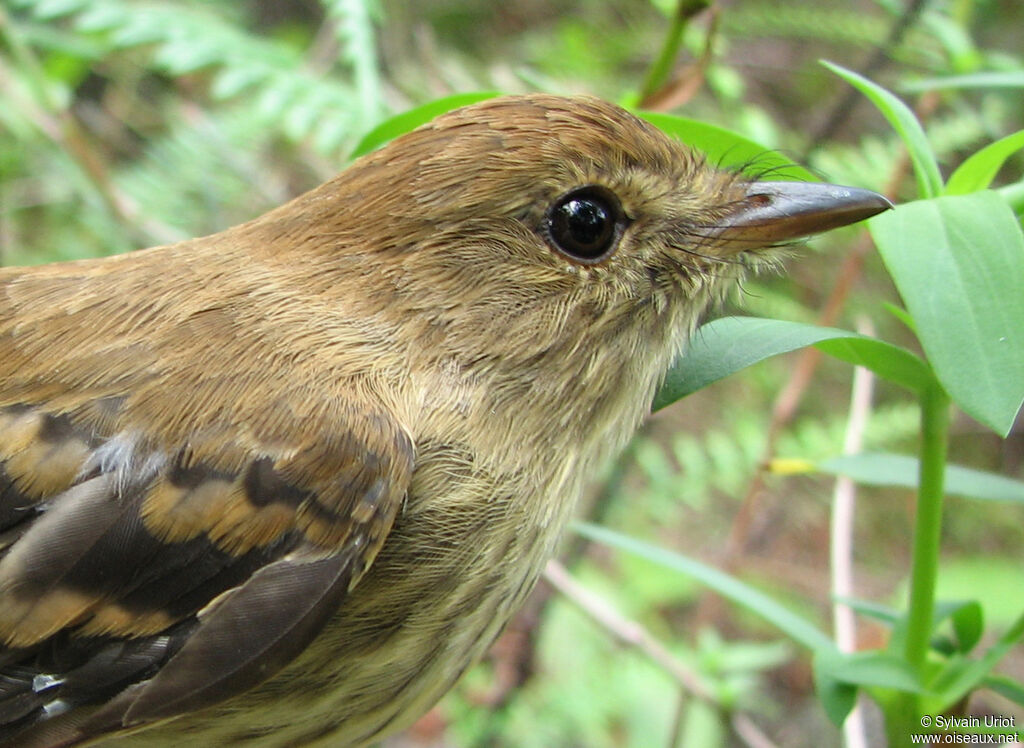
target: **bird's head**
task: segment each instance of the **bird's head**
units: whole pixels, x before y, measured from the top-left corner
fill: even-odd
[[[503,368],[529,384],[533,371],[568,388],[653,387],[707,304],[732,286],[748,267],[764,264],[779,253],[765,252],[794,239],[865,218],[889,207],[884,198],[865,190],[796,182],[761,182],[709,163],[703,156],[618,107],[593,98],[533,95],[499,98],[450,112],[361,159],[337,178],[264,219],[313,232],[288,246],[315,248],[317,284],[325,292],[366,301],[359,313],[392,320],[434,363],[440,360],[487,370]],[[508,386],[509,403],[530,393]]]
[[[314,227],[307,241],[290,243],[297,248],[320,247],[320,254],[349,279],[365,278],[364,293],[409,308],[479,329],[489,337],[506,337],[528,320],[528,337],[542,339],[563,325],[598,323],[683,308],[692,321],[706,300],[730,285],[746,268],[770,261],[776,254],[764,251],[794,239],[866,218],[889,207],[885,199],[869,191],[813,183],[752,181],[738,172],[716,168],[698,153],[618,107],[593,98],[531,95],[495,99],[448,113],[361,160],[332,181],[265,219],[279,215],[302,232]],[[383,269],[379,277],[351,271],[355,262]]]

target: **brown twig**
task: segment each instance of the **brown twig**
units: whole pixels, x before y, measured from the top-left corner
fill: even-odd
[[[715,696],[703,683],[698,674],[683,664],[639,623],[626,619],[605,600],[577,583],[560,563],[553,560],[548,563],[544,573],[545,580],[622,643],[643,653],[689,694],[713,704],[718,704]]]
[[[777,748],[776,744],[767,737],[757,726],[750,717],[742,713],[737,713],[733,715],[732,724],[733,729],[739,738],[750,748]]]
[[[685,690],[679,689],[677,696],[677,701],[673,716],[672,723],[669,734],[669,748],[685,748],[680,742],[684,733],[686,708],[689,702],[689,696]]]
[[[853,568],[854,530],[854,514],[856,498],[856,483],[846,476],[839,476],[835,481],[832,506],[831,543],[832,596],[834,600],[833,615],[835,638],[839,652],[853,653],[857,647],[856,621],[853,609],[842,600],[854,597]],[[862,450],[864,433],[866,429],[871,408],[874,378],[871,370],[856,366],[853,378],[850,409],[843,448],[843,454],[856,454]],[[868,748],[863,711],[857,706],[845,721],[842,728],[847,748]],[[870,336],[875,332],[868,318],[860,318],[857,327],[859,333]]]

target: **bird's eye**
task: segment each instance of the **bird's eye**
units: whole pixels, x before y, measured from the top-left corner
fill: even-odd
[[[618,199],[607,189],[596,186],[586,186],[572,191],[559,198],[548,210],[544,224],[547,237],[554,248],[571,259],[584,264],[596,264],[608,258],[615,251],[624,223],[624,216]]]

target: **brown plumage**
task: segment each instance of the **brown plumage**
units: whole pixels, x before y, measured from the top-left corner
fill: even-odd
[[[887,204],[872,193],[820,185],[757,184],[707,165],[699,156],[619,109],[595,99],[534,96],[499,99],[453,112],[369,155],[325,185],[255,220],[212,236],[106,259],[0,272],[0,746],[31,748],[78,745],[124,733],[117,746],[228,746],[359,745],[406,725],[435,702],[485,649],[535,582],[582,487],[598,463],[623,445],[646,412],[657,385],[703,309],[764,256],[752,250],[873,215]]]

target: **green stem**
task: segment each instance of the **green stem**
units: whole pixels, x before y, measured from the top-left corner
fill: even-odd
[[[923,680],[929,650],[933,624],[944,492],[944,480],[947,452],[950,398],[936,381],[920,396],[921,418],[920,470],[913,544],[910,596],[903,655],[905,659]],[[901,693],[884,709],[886,716],[886,731],[890,748],[910,745],[910,734],[922,731],[920,724],[921,705],[918,694]]]
[[[921,395],[921,435],[919,488],[914,535],[912,570],[906,641],[904,651],[905,660],[920,673],[926,661],[931,639],[940,542],[949,419],[949,397],[936,383]]]
[[[692,17],[709,5],[711,0],[679,0],[666,38],[658,58],[652,65],[649,70],[640,92],[639,101],[644,100],[659,90],[667,80],[671,72],[678,54],[684,32],[689,21]]]

